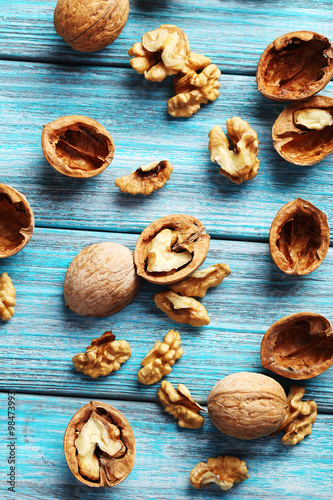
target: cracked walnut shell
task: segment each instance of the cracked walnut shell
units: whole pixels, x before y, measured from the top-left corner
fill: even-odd
[[[249,477],[245,461],[239,460],[238,458],[231,456],[220,456],[215,458],[209,458],[207,463],[201,462],[197,464],[190,474],[190,483],[196,488],[203,488],[213,483],[217,484],[222,490],[227,491],[236,483],[239,483],[245,480]]]
[[[139,167],[138,169],[129,175],[118,178],[115,182],[116,187],[119,187],[121,191],[135,195],[137,194],[148,195],[157,190],[163,187],[171,175],[173,168],[169,161],[163,160],[165,161],[154,161],[144,166]]]
[[[117,371],[123,363],[127,361],[131,355],[131,350],[127,340],[115,340],[115,335],[113,335],[111,331],[107,331],[99,338],[97,338],[92,341],[90,346],[87,347],[86,353],[82,353],[78,354],[72,358],[72,362],[77,370],[89,376],[94,379],[100,376],[104,376],[108,375],[113,371]]]
[[[199,297],[201,298],[205,296],[207,291],[210,287],[215,287],[222,283],[223,279],[231,273],[229,266],[223,263],[219,263],[204,269],[197,270],[188,277],[177,283],[170,285],[170,289],[174,292],[186,297]]]
[[[333,51],[331,42],[325,37],[312,31],[297,31],[280,36],[265,49],[259,60],[257,71],[257,83],[258,89],[264,96],[277,101],[283,101],[304,99],[317,93],[329,82],[333,74]]]
[[[182,384],[179,384],[176,391],[170,382],[166,381],[162,381],[161,385],[158,391],[158,397],[165,409],[165,411],[169,413],[177,419],[179,426],[191,429],[196,429],[201,428],[204,422],[203,416],[199,415],[199,411],[205,411],[199,404],[195,402],[186,386]]]
[[[111,136],[103,126],[93,119],[78,115],[71,115],[62,117],[48,124],[43,126],[42,139],[42,147],[45,158],[52,167],[59,172],[67,176],[81,178],[87,178],[95,176],[103,171],[111,162],[113,158],[115,149],[113,140]]]
[[[330,234],[328,225],[326,215],[311,203],[305,200],[299,198],[288,203],[281,208],[275,217],[270,228],[269,239],[269,244],[271,256],[273,260],[279,269],[289,275],[306,275],[318,268],[326,256],[329,247],[330,239]]]
[[[64,437],[64,451],[68,466],[75,477],[81,482],[92,487],[112,487],[124,481],[133,468],[135,455],[135,438],[129,423],[122,413],[110,405],[100,402],[92,401],[76,412],[67,427]]]
[[[154,299],[156,306],[164,312],[171,319],[179,323],[185,324],[189,324],[194,327],[200,327],[211,323],[206,309],[200,302],[193,298],[179,295],[172,291],[165,291],[155,294]]]
[[[4,272],[0,277],[0,319],[4,321],[10,320],[14,314],[15,310],[14,306],[16,305],[15,299],[16,291],[14,286],[12,280],[8,274]]]
[[[276,151],[287,161],[297,165],[312,165],[319,162],[333,151],[333,98],[322,96],[315,96],[303,101],[299,101],[291,104],[284,109],[275,122],[272,129],[273,144]]]
[[[261,362],[264,368],[268,369],[279,375],[292,379],[308,379],[317,376],[329,368],[333,363],[333,329],[331,323],[323,316],[313,313],[301,312],[284,317],[277,321],[268,329],[263,338],[261,344]]]
[[[211,162],[217,161],[220,166],[220,173],[228,178],[233,182],[239,184],[244,181],[251,180],[256,176],[260,165],[260,161],[257,157],[259,149],[259,143],[257,134],[246,121],[238,117],[234,117],[226,121],[228,135],[233,147],[233,151],[229,149],[229,142],[221,127],[217,125],[212,128],[209,133],[209,144],[208,148],[211,155]]]

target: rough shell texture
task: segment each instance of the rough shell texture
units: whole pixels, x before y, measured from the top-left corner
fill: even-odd
[[[70,421],[65,432],[64,439],[64,450],[67,463],[72,473],[81,482],[92,487],[102,487],[100,486],[110,487],[114,486],[124,481],[133,468],[135,456],[135,440],[134,435],[129,423],[122,413],[110,405],[100,402],[92,401],[77,411]],[[75,441],[79,432],[88,420],[93,411],[105,418],[111,423],[117,426],[121,432],[120,437],[126,448],[126,452],[122,457],[109,459],[104,457],[100,462],[100,476],[99,481],[94,482],[85,478],[79,473],[76,455]]]
[[[105,128],[95,120],[84,116],[76,115],[62,117],[48,124],[43,126],[42,139],[42,147],[44,155],[49,164],[58,171],[63,174],[71,177],[86,178],[95,176],[104,170],[111,162],[113,158],[115,149],[113,139]]]
[[[305,275],[313,271],[321,264],[327,253],[330,241],[330,235],[326,215],[308,201],[299,198],[288,203],[281,208],[275,217],[272,223],[269,236],[269,243],[271,255],[273,260],[280,270],[290,275]]]
[[[257,71],[257,85],[260,92],[267,97],[274,100],[281,101],[304,99],[313,95],[321,90],[331,79],[333,72],[333,51],[331,43],[326,37],[311,31],[299,31],[282,35],[272,42],[264,51],[259,60]]]
[[[249,440],[261,437],[274,432],[281,424],[285,417],[287,407],[286,402],[286,395],[281,385],[273,379],[262,374],[246,372],[240,372],[225,377],[218,382],[209,393],[208,400],[208,409],[209,415],[215,426],[223,433],[241,439]]]
[[[131,250],[124,246],[117,243],[106,242],[92,245],[84,249],[74,258],[69,267],[66,274],[64,288],[64,295],[66,306],[77,313],[84,316],[98,317],[111,315],[120,310],[131,302],[138,292],[140,285],[140,279],[136,274]]]
[[[13,188],[4,184],[0,184],[0,258],[10,257],[20,251],[29,241],[33,233],[34,227],[34,217],[33,212],[25,196]]]
[[[200,266],[205,259],[208,251],[210,238],[201,222],[197,219],[191,216],[180,214],[174,214],[156,220],[146,227],[138,239],[134,253],[134,261],[137,269],[137,273],[148,281],[158,284],[171,284],[181,280],[188,276]],[[158,272],[152,273],[148,272],[146,262],[148,254],[148,246],[152,239],[161,231],[167,228],[179,232],[178,242],[173,247],[174,250],[189,250],[192,254],[192,260],[184,267],[177,270],[166,272]]]
[[[58,0],[54,13],[54,24],[56,32],[60,36],[75,50],[86,52],[92,52],[100,50],[110,44],[118,37],[125,25],[128,17],[129,8],[129,4],[128,0]]]
[[[326,111],[333,116],[333,98],[322,96],[315,96],[303,101],[298,101],[287,106],[278,117],[273,126],[272,133],[273,145],[277,152],[286,160],[294,164],[301,165],[311,165],[319,162],[333,151],[333,126],[331,125],[319,130],[310,130],[296,124],[294,117],[296,111],[306,109],[318,109]]]
[[[279,320],[270,327],[265,334],[262,340],[261,347],[261,360],[263,367],[268,369],[278,374],[291,379],[308,379],[316,376],[328,369],[333,363],[333,331],[332,326],[326,318],[318,314],[305,312],[289,315]]]

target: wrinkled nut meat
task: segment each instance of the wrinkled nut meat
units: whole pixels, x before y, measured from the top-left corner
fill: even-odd
[[[229,150],[229,141],[219,125],[214,126],[209,133],[209,144],[208,148],[211,155],[211,162],[216,161],[220,167],[220,173],[228,178],[233,182],[239,184],[244,181],[251,180],[256,176],[260,165],[260,161],[257,157],[259,149],[259,143],[257,134],[250,126],[247,122],[238,117],[227,120],[227,130],[229,138],[232,144],[233,150]]]
[[[326,37],[311,31],[299,31],[286,34],[279,37],[266,48],[259,61],[257,71],[257,83],[258,89],[264,96],[277,101],[283,101],[304,99],[313,95],[321,90],[330,80],[333,74],[333,52],[331,43]]]
[[[209,458],[207,463],[201,462],[197,464],[190,474],[190,483],[196,488],[203,488],[213,483],[217,484],[222,490],[227,491],[236,483],[242,482],[249,477],[245,461],[239,460],[238,458],[231,456],[221,456],[214,458]]]
[[[273,435],[274,435],[281,431],[286,432],[282,439],[282,443],[286,445],[295,445],[302,441],[306,436],[311,434],[312,430],[312,425],[315,421],[317,416],[317,405],[313,400],[301,401],[305,393],[305,388],[296,385],[292,385],[289,391],[287,400],[288,408],[285,419],[281,426]]]
[[[139,291],[141,280],[137,275],[134,267],[133,254],[130,249],[118,243],[107,242],[95,244],[85,248],[75,257],[69,266],[65,277],[64,290],[64,297],[66,306],[73,311],[83,316],[98,317],[108,316],[117,312],[130,303]]]
[[[194,327],[199,327],[210,324],[210,320],[206,308],[199,302],[193,298],[179,295],[172,291],[166,291],[155,294],[154,299],[156,306],[164,312],[171,319],[179,323],[185,324],[189,324]]]
[[[67,176],[81,178],[87,178],[95,176],[103,171],[111,162],[113,158],[115,150],[113,139],[105,128],[95,120],[83,116],[75,115],[62,117],[44,126],[43,125],[42,140],[42,147],[45,158],[52,167],[59,172]]]
[[[115,182],[116,187],[119,187],[121,191],[135,195],[137,194],[148,195],[157,190],[163,187],[171,175],[173,168],[169,161],[154,161],[146,165],[140,167],[130,175],[119,177]]]
[[[85,52],[92,52],[100,50],[110,44],[118,37],[125,25],[128,17],[129,9],[129,0],[58,0],[54,13],[54,26],[58,35],[75,50]]]
[[[273,144],[277,152],[287,161],[297,165],[312,165],[319,162],[333,151],[333,98],[322,96],[316,96],[303,101],[299,101],[291,104],[284,109],[277,119],[273,126],[272,132]]]
[[[14,286],[12,280],[7,273],[2,273],[0,277],[0,316],[1,320],[6,321],[10,320],[14,314],[15,310],[14,306],[17,305],[15,301],[16,291]]]
[[[330,239],[330,235],[326,215],[308,201],[299,198],[288,203],[281,208],[275,217],[270,228],[269,241],[270,252],[273,260],[280,270],[290,275],[305,275],[317,269],[326,256],[329,247]]]
[[[29,241],[33,233],[34,227],[34,216],[31,208],[25,196],[10,186],[0,183],[0,258],[5,258],[13,255],[20,251]]]
[[[180,334],[174,330],[172,328],[165,336],[162,342],[156,341],[153,347],[141,362],[142,367],[138,373],[138,379],[142,384],[151,385],[157,382],[165,375],[170,373],[175,362],[182,357],[183,351],[181,344]]]
[[[166,216],[151,223],[141,234],[136,244],[134,255],[134,260],[138,275],[153,283],[160,284],[171,284],[181,280],[189,275],[199,267],[205,259],[208,251],[210,238],[201,222],[193,217],[180,214]],[[169,270],[163,270],[166,263],[170,263]],[[153,265],[154,271],[148,270],[148,257],[149,259],[149,269]],[[162,236],[158,235],[162,232]],[[187,263],[184,262],[188,259]]]
[[[239,439],[252,440],[272,433],[279,428],[285,417],[287,408],[286,397],[285,393],[281,385],[273,379],[264,375],[258,373],[244,372],[240,372],[225,377],[218,382],[209,393],[208,400],[208,409],[209,415],[215,426],[223,433]]]
[[[111,331],[107,331],[99,338],[93,340],[90,346],[87,347],[86,353],[81,353],[73,357],[72,361],[76,369],[94,379],[100,376],[104,376],[108,375],[113,371],[117,371],[123,363],[127,361],[131,355],[131,350],[127,341],[123,340],[115,340],[115,335],[113,335]]]
[[[178,385],[177,392],[173,387],[171,383],[167,381],[162,381],[158,393],[158,397],[165,409],[165,411],[169,413],[178,420],[178,426],[191,429],[196,429],[201,428],[204,422],[204,418],[199,413],[199,411],[205,411],[199,404],[195,402],[186,386],[182,384]]]
[[[100,402],[92,401],[77,411],[68,425],[64,437],[64,450],[68,466],[75,477],[81,482],[92,487],[112,487],[125,480],[133,468],[135,455],[135,440],[131,427],[124,415],[110,405]]]
[[[290,315],[282,318],[272,325],[267,331],[262,339],[261,348],[261,360],[263,367],[270,370],[279,375],[292,379],[308,379],[317,376],[329,368],[333,363],[333,329],[331,323],[324,317],[318,314],[305,312]]]
[[[229,266],[223,263],[219,263],[204,269],[197,270],[188,277],[180,282],[170,285],[170,289],[174,292],[186,297],[204,297],[209,288],[218,286],[231,272]]]
[[[153,82],[161,82],[166,76],[175,74],[185,66],[186,56],[190,53],[190,49],[187,37],[180,28],[173,25],[166,24],[157,29],[146,33],[142,36],[142,42],[135,43],[128,52],[129,56],[134,56],[130,61],[132,68],[140,74],[144,74],[146,79]]]

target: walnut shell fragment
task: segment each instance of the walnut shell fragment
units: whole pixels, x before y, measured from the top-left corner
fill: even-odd
[[[221,456],[214,458],[209,458],[207,463],[201,462],[197,464],[190,474],[190,483],[196,488],[203,488],[213,483],[217,484],[222,490],[227,491],[233,487],[234,483],[239,483],[245,480],[249,477],[245,461],[239,460],[238,458],[231,456]]]
[[[172,291],[165,291],[155,294],[154,299],[156,306],[164,312],[171,319],[182,324],[188,324],[195,327],[200,327],[211,323],[206,309],[200,302],[193,298],[189,297],[181,296]]]
[[[183,428],[196,429],[201,428],[204,423],[204,418],[199,413],[199,411],[205,411],[199,404],[195,402],[186,386],[180,383],[176,391],[170,382],[163,380],[158,391],[158,397],[164,407],[166,412],[170,413],[174,418],[178,420],[178,425]]]
[[[264,96],[277,101],[283,101],[304,99],[317,93],[329,82],[333,74],[333,52],[332,45],[328,38],[311,31],[296,31],[280,36],[265,49],[260,58],[257,69],[257,83],[258,89]]]
[[[34,229],[34,215],[26,197],[15,189],[7,185],[0,183],[0,258],[5,258],[13,255],[20,251],[30,240]]]
[[[177,283],[170,285],[170,289],[174,292],[186,297],[204,297],[209,288],[218,286],[231,272],[229,266],[223,263],[215,264],[207,268],[198,270],[194,272],[188,277]]]
[[[81,482],[92,487],[112,487],[124,481],[133,468],[135,456],[135,440],[133,432],[129,423],[122,413],[110,405],[100,402],[92,401],[75,413],[68,425],[64,437],[64,451],[68,466],[75,477]],[[117,444],[120,440],[120,445],[116,447],[116,453],[111,456],[104,450],[100,446],[96,441],[96,431],[94,436],[86,432],[85,435],[86,446],[82,449],[92,455],[87,457],[83,456],[80,462],[76,441],[83,431],[84,426],[91,418],[105,435],[105,430],[109,438]]]
[[[58,0],[54,13],[54,26],[58,35],[75,50],[85,52],[92,52],[100,50],[110,44],[118,37],[125,25],[128,17],[129,9],[129,0]]]
[[[299,198],[288,203],[281,208],[275,217],[270,228],[269,241],[270,252],[273,260],[280,270],[290,275],[306,275],[318,268],[324,259],[328,251],[330,240],[330,234],[328,225],[326,215],[311,203],[305,200]]]
[[[7,321],[11,319],[14,314],[16,302],[15,301],[16,291],[11,278],[7,273],[2,273],[0,277],[0,319],[3,321]]]
[[[314,96],[306,100],[293,103],[286,107],[279,116],[273,125],[272,132],[273,144],[276,151],[287,161],[294,164],[303,166],[312,165],[319,162],[333,151],[333,98],[322,96]]]
[[[106,129],[96,121],[90,118],[78,115],[71,115],[62,117],[48,124],[43,126],[42,139],[42,147],[45,158],[52,167],[59,172],[67,176],[81,178],[89,178],[95,176],[103,171],[111,162],[113,158],[115,150],[113,139]]]
[[[197,219],[191,216],[180,214],[176,214],[163,217],[154,221],[144,229],[137,241],[134,253],[134,260],[138,275],[153,283],[160,284],[171,284],[181,280],[189,275],[199,267],[205,259],[208,251],[210,238],[201,222]],[[164,256],[174,257],[178,254],[184,253],[190,258],[180,261],[179,265],[176,263],[173,269],[166,271],[148,271],[148,258],[150,253],[154,253],[158,260]],[[159,251],[151,251],[152,245],[152,241],[157,237],[159,233],[167,229],[172,232],[172,237],[169,239],[171,247],[167,248],[166,238]]]
[[[263,367],[287,378],[294,379],[307,379],[312,378],[320,374],[329,368],[333,363],[333,329],[331,323],[324,317],[318,314],[305,312],[290,315],[282,318],[276,322],[268,329],[263,338],[261,344],[261,360]]]
[[[146,196],[163,187],[171,175],[173,168],[169,161],[163,160],[165,161],[154,161],[147,165],[140,167],[129,175],[118,178],[115,182],[116,187],[120,188],[121,192],[129,193],[134,195],[139,194]]]

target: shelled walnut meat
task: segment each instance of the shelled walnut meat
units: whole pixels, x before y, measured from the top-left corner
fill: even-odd
[[[222,490],[227,491],[232,488],[235,483],[239,483],[245,480],[249,477],[245,462],[233,456],[221,456],[214,458],[209,458],[207,463],[201,462],[197,464],[190,474],[190,483],[196,488],[203,488],[213,483],[217,484]]]
[[[193,298],[179,295],[172,291],[165,291],[155,294],[154,299],[156,306],[164,312],[171,319],[179,323],[188,324],[194,327],[200,327],[211,323],[206,309],[200,302]]]
[[[120,177],[115,181],[115,185],[120,188],[121,192],[129,193],[134,195],[138,194],[149,195],[153,192],[163,187],[171,175],[173,168],[170,162],[165,160],[161,161],[156,161],[154,160],[148,164],[140,167],[129,175]]]
[[[261,360],[263,367],[285,377],[292,379],[308,379],[317,376],[329,368],[333,363],[333,329],[331,324],[325,317],[315,313],[301,312],[284,317],[273,324],[267,331],[262,339],[261,348]]]
[[[14,316],[16,302],[15,301],[16,291],[11,278],[5,271],[0,277],[0,319],[4,321],[10,320]]]
[[[210,238],[201,222],[191,216],[180,214],[174,214],[158,219],[149,225],[141,234],[136,244],[134,254],[134,260],[138,275],[153,283],[160,284],[171,284],[181,280],[189,275],[199,267],[205,259],[208,251]]]
[[[282,112],[274,123],[272,131],[273,145],[277,152],[287,161],[297,165],[311,165],[319,162],[333,151],[333,98],[322,96],[315,96],[302,101],[298,101],[287,106]]]
[[[107,130],[95,120],[84,116],[76,115],[62,117],[48,124],[43,126],[42,139],[42,147],[45,158],[52,167],[59,172],[67,176],[81,178],[89,178],[95,176],[103,171],[111,162],[113,158],[115,150],[113,139]]]
[[[277,101],[283,101],[304,99],[317,93],[329,82],[333,74],[333,51],[331,42],[324,36],[311,31],[296,31],[280,36],[265,49],[259,60],[257,71],[257,83],[258,89],[264,96]]]
[[[124,481],[133,468],[135,456],[135,438],[129,423],[121,412],[109,405],[101,402],[92,401],[76,412],[67,427],[64,437],[64,451],[68,466],[75,477],[81,482],[92,487],[112,487]]]
[[[5,258],[13,255],[20,251],[30,240],[34,229],[34,215],[28,201],[24,195],[10,186],[0,183],[0,258]]]
[[[329,247],[330,239],[330,234],[328,225],[326,215],[311,203],[305,200],[299,198],[288,203],[281,208],[275,217],[270,228],[269,239],[270,252],[273,260],[280,270],[290,275],[306,275],[318,268],[326,256]]]
[[[204,418],[198,413],[201,411],[205,411],[199,404],[195,402],[186,386],[182,384],[178,384],[177,390],[175,390],[170,382],[163,380],[158,391],[158,397],[164,407],[166,412],[170,413],[174,418],[178,420],[178,426],[191,429],[196,429],[201,428],[204,422]]]
[[[174,292],[186,297],[204,297],[209,288],[218,286],[231,272],[229,266],[223,263],[215,264],[204,269],[200,269],[194,272],[188,277],[177,283],[170,285],[170,289]]]

